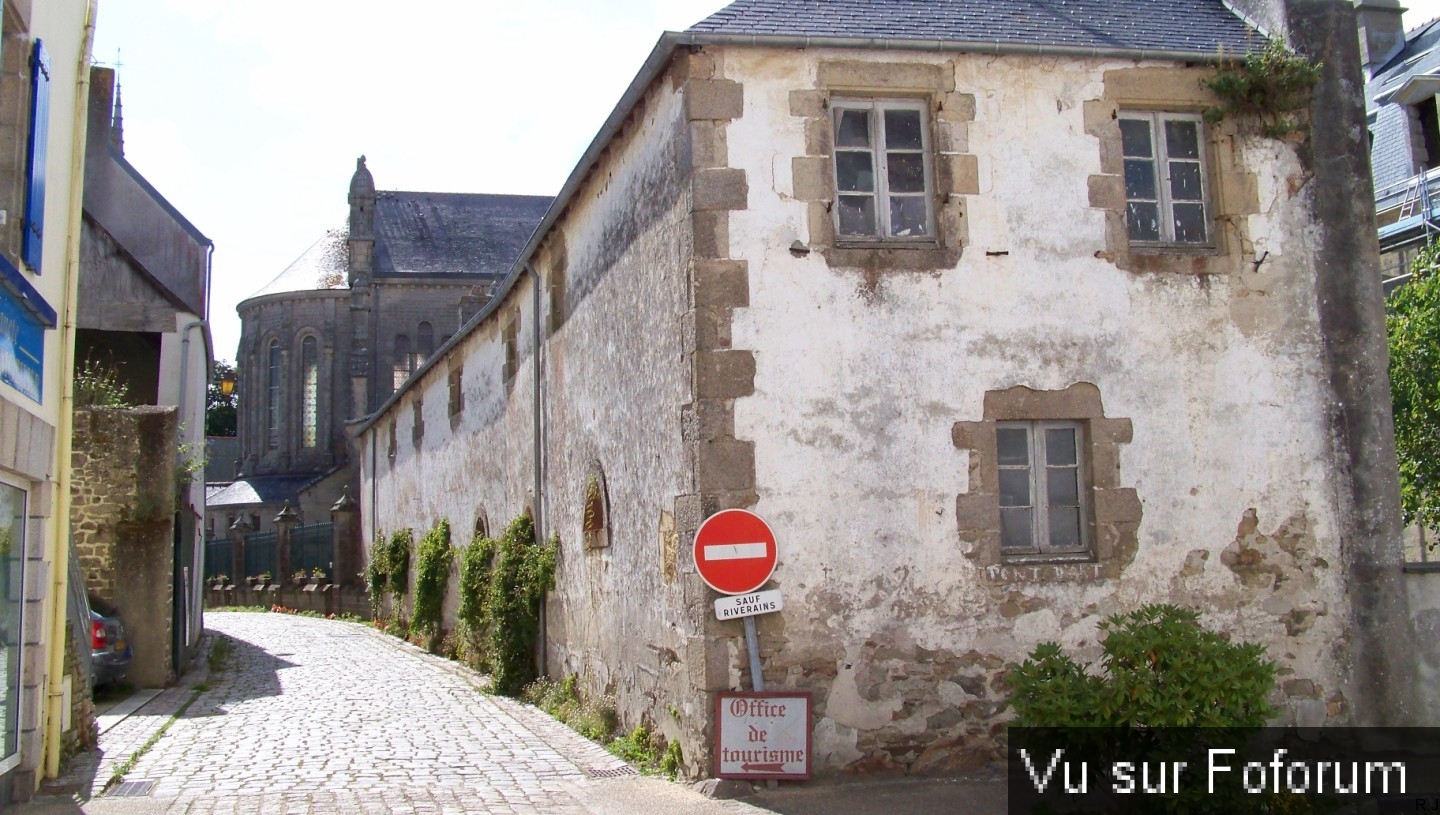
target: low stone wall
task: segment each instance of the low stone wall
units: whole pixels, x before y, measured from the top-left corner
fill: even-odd
[[[140,687],[162,687],[175,678],[172,651],[174,560],[174,522],[177,490],[176,460],[179,441],[177,408],[144,406],[130,409],[84,408],[75,410],[71,522],[75,547],[88,592],[120,609],[135,654],[126,679]]]
[[[206,609],[245,607],[271,609],[279,607],[289,610],[314,612],[324,615],[351,615],[367,620],[372,618],[368,596],[363,590],[331,584],[321,585],[297,585],[287,582],[256,586],[231,584],[220,586],[212,584],[205,590],[205,605]]]

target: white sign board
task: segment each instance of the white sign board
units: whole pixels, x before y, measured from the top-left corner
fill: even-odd
[[[770,590],[748,594],[723,597],[714,601],[716,617],[720,620],[734,619],[779,611],[784,608],[780,590]]]
[[[774,779],[807,780],[811,777],[810,694],[794,692],[722,693],[717,693],[716,746],[717,777],[735,779]]]

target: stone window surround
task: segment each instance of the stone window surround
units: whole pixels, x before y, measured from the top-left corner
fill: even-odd
[[[826,61],[817,66],[816,88],[790,92],[791,115],[805,120],[805,155],[792,158],[793,195],[796,200],[807,202],[809,248],[819,253],[831,268],[860,268],[870,272],[934,270],[956,266],[968,237],[964,196],[979,194],[978,159],[968,151],[968,123],[975,119],[974,95],[955,92],[953,63]],[[833,212],[835,197],[833,130],[830,109],[830,99],[920,99],[928,102],[932,194],[931,201],[936,239],[908,244],[891,241],[838,240]]]
[[[952,426],[953,445],[970,453],[969,492],[956,496],[956,523],[966,558],[984,569],[986,579],[998,584],[1042,580],[1095,580],[1117,577],[1135,556],[1142,508],[1135,489],[1120,487],[1119,445],[1131,443],[1133,432],[1129,418],[1105,417],[1098,387],[1080,381],[1060,391],[1038,391],[1022,385],[985,393],[982,421],[958,421]],[[1000,421],[1069,420],[1082,425],[1083,475],[1089,499],[1088,519],[1091,547],[1089,555],[1001,556],[996,424]]]
[[[604,549],[610,546],[609,523],[610,510],[607,485],[603,468],[599,461],[591,461],[587,467],[585,477],[582,484],[581,505],[581,529],[583,545],[586,550]]]
[[[1178,113],[1200,113],[1220,102],[1201,82],[1209,73],[1207,68],[1133,68],[1105,70],[1103,98],[1083,101],[1084,132],[1098,139],[1100,173],[1087,178],[1089,205],[1105,212],[1105,249],[1095,255],[1129,271],[1190,274],[1236,274],[1245,268],[1246,216],[1260,213],[1257,176],[1239,163],[1238,134],[1233,120],[1204,125],[1204,157],[1212,243],[1198,247],[1142,245],[1131,247],[1125,218],[1126,197],[1119,114],[1123,111]]]
[[[297,450],[313,451],[325,448],[324,441],[329,435],[325,411],[327,407],[325,397],[328,382],[327,347],[318,329],[308,326],[297,332],[294,341],[294,358],[300,361],[293,372],[296,378],[296,392],[301,398],[295,399]],[[305,402],[307,398],[304,365],[304,344],[307,337],[315,340],[315,360],[317,368],[315,399],[315,427],[316,445],[307,447],[304,442]]]
[[[412,414],[413,418],[412,431],[412,442],[417,450],[420,448],[425,430],[423,410],[424,406],[423,398],[417,397],[412,404]]]
[[[448,412],[453,430],[464,409],[463,374],[463,365],[457,361],[453,361],[447,373],[448,395]]]

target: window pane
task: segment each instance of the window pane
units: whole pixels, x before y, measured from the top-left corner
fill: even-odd
[[[840,233],[846,235],[875,235],[877,231],[873,196],[840,195],[839,200],[839,225]]]
[[[921,193],[925,192],[924,173],[924,159],[921,153],[893,153],[887,153],[889,191],[893,193]]]
[[[922,148],[921,116],[919,110],[888,110],[884,112],[885,134],[885,147],[889,149],[913,149],[918,150]]]
[[[1078,481],[1078,470],[1074,468],[1047,468],[1047,498],[1049,507],[1075,507],[1079,506]]]
[[[997,428],[997,448],[999,465],[1026,466],[1029,462],[1029,455],[1026,430],[1018,428]]]
[[[865,110],[838,110],[836,129],[836,147],[870,147],[869,126],[870,112]]]
[[[1154,155],[1152,146],[1150,125],[1148,121],[1131,119],[1120,119],[1122,138],[1123,155],[1127,157],[1150,157]]]
[[[1170,162],[1170,190],[1172,200],[1181,201],[1202,201],[1201,169],[1199,164],[1194,162]]]
[[[923,236],[928,234],[926,206],[925,196],[905,196],[903,197],[892,197],[890,201],[890,222],[892,235],[898,237],[906,237]]]
[[[1053,508],[1049,510],[1049,546],[1056,549],[1077,549],[1081,547],[1080,513],[1078,508],[1071,507],[1067,508]]]
[[[841,192],[872,192],[875,188],[875,183],[872,154],[867,152],[844,151],[836,153],[837,185]]]
[[[1127,206],[1127,220],[1129,235],[1132,240],[1155,241],[1160,240],[1159,221],[1159,209],[1156,203],[1131,202]]]
[[[1191,121],[1173,121],[1165,121],[1166,143],[1167,154],[1171,158],[1178,158],[1199,159],[1198,123]]]
[[[1155,166],[1153,161],[1127,159],[1124,163],[1126,193],[1127,199],[1134,199],[1157,200],[1157,190]]]
[[[1031,505],[1030,496],[1030,471],[1026,469],[1001,469],[999,473],[1000,493],[1000,507],[1022,507]]]
[[[1003,549],[1021,549],[1030,550],[1034,548],[1033,537],[1032,510],[1028,509],[1001,509],[1001,544]]]
[[[1205,217],[1203,205],[1198,203],[1180,203],[1173,206],[1175,220],[1174,225],[1176,242],[1202,243],[1206,241]]]
[[[1076,430],[1072,428],[1050,428],[1045,431],[1046,441],[1046,463],[1052,466],[1072,466],[1077,463],[1076,454]]]

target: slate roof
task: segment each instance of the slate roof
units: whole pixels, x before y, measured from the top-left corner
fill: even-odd
[[[376,209],[375,275],[462,273],[478,274],[497,279],[508,273],[553,199],[547,196],[379,191]]]
[[[1406,44],[1390,61],[1373,75],[1368,87],[1367,101],[1372,107],[1376,96],[1390,92],[1402,85],[1409,77],[1440,73],[1440,36],[1440,18],[1417,27],[1406,34]]]
[[[285,475],[252,477],[235,481],[211,493],[211,485],[207,485],[207,507],[213,509],[231,506],[245,506],[261,504],[279,504],[286,500],[297,502],[300,490],[319,478],[316,474],[294,476]]]
[[[1262,37],[1220,0],[739,0],[687,30],[691,33],[931,40],[962,43],[1000,43],[1025,46],[1059,46],[1085,48],[1182,51],[1213,54],[1222,48],[1228,52],[1245,52],[1264,43]]]
[[[553,199],[548,196],[382,191],[378,191],[375,218],[375,273],[377,277],[408,274],[465,274],[497,280],[509,271]],[[330,230],[273,280],[250,297],[282,293],[348,288],[348,227]]]
[[[251,297],[289,292],[347,288],[347,264],[348,260],[347,229],[331,229],[266,286],[254,293]]]

